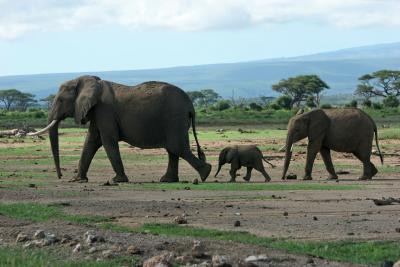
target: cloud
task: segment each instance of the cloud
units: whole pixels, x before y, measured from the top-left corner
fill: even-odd
[[[0,39],[14,39],[27,34],[38,32],[60,31],[72,29],[101,27],[110,25],[135,29],[144,29],[163,28],[181,31],[194,31],[224,29],[233,29],[249,27],[256,25],[267,25],[284,23],[296,21],[303,22],[320,23],[342,27],[395,26],[400,26],[400,1],[396,0],[272,0],[146,0],[46,0],[26,1],[0,0]]]

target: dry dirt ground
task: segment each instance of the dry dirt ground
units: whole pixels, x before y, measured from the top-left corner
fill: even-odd
[[[381,140],[381,146],[386,154],[384,167],[380,165],[378,156],[372,156],[372,160],[381,171],[373,180],[361,182],[356,179],[361,173],[361,164],[353,156],[339,153],[333,153],[333,160],[337,170],[350,172],[339,176],[339,182],[327,181],[321,157],[317,157],[312,181],[293,180],[280,181],[283,154],[276,151],[284,142],[283,135],[275,138],[246,135],[242,137],[230,138],[228,133],[216,140],[200,135],[201,144],[205,147],[208,160],[213,166],[213,170],[207,182],[225,183],[228,179],[228,166],[224,167],[217,179],[213,177],[216,168],[218,151],[226,145],[254,143],[261,146],[264,154],[276,165],[276,169],[266,168],[272,179],[271,184],[284,185],[290,184],[357,185],[357,189],[347,190],[197,190],[192,181],[199,176],[186,162],[180,159],[180,179],[187,182],[187,189],[165,189],[155,186],[167,166],[167,156],[163,149],[143,150],[122,145],[121,150],[127,174],[130,178],[131,183],[117,186],[102,186],[114,175],[103,150],[99,151],[88,174],[89,184],[67,183],[74,174],[83,141],[84,132],[68,131],[62,135],[60,148],[64,178],[57,181],[51,157],[48,140],[3,140],[0,144],[0,202],[68,203],[64,211],[72,214],[101,215],[114,218],[114,222],[126,226],[137,227],[145,223],[172,223],[175,216],[186,214],[189,226],[223,230],[246,231],[260,236],[319,241],[346,240],[400,240],[400,234],[396,230],[399,226],[400,205],[377,206],[369,199],[387,197],[400,197],[400,141],[392,139]],[[169,237],[146,234],[126,233],[99,230],[110,243],[124,248],[133,244],[143,249],[142,260],[165,250],[174,251],[178,254],[184,254],[195,239],[190,237]],[[266,254],[274,260],[263,266],[312,266],[309,257],[249,245],[218,241],[211,241],[204,239],[209,254],[227,255],[234,263],[250,255]],[[13,219],[0,215],[0,239],[4,243],[13,243],[19,232],[33,232],[38,229],[48,229],[59,235],[67,233],[80,238],[89,227],[59,221],[35,222]],[[303,143],[296,147],[290,171],[302,177],[305,158],[305,148]],[[348,266],[342,263],[330,262],[314,258],[314,266]],[[262,175],[254,171],[251,183],[263,183]],[[240,188],[245,170],[241,169],[237,182]],[[241,222],[241,227],[233,227],[236,220]],[[205,129],[211,133],[215,129]]]

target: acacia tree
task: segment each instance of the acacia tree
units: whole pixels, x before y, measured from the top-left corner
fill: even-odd
[[[390,70],[380,70],[370,74],[366,74],[360,77],[359,78],[360,83],[357,87],[355,94],[362,96],[368,100],[372,97],[376,96],[380,96],[385,98],[391,96],[396,97],[400,97],[400,71]]]
[[[36,97],[32,94],[28,93],[24,93],[20,92],[15,103],[15,108],[21,111],[26,111],[28,107],[32,106],[34,104],[38,101],[33,98]]]
[[[48,109],[50,110],[52,106],[55,96],[54,94],[51,94],[45,98],[39,100],[42,102],[45,102]]]
[[[319,106],[322,91],[330,88],[327,84],[316,75],[300,75],[295,77],[291,77],[287,79],[284,79],[277,83],[272,86],[273,90],[283,94],[291,97],[292,101],[290,104],[291,109],[295,104],[298,108],[301,102],[306,101],[309,96],[313,96],[317,106]]]
[[[21,93],[21,92],[15,89],[7,89],[3,90],[0,90],[0,101],[3,103],[5,110],[9,111],[11,107],[13,106],[18,99]]]

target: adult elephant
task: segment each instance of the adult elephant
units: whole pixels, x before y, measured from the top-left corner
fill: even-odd
[[[211,165],[205,162],[205,156],[198,143],[195,126],[195,113],[193,105],[187,94],[179,88],[168,83],[151,81],[134,86],[127,86],[103,80],[95,76],[82,76],[62,84],[56,96],[51,110],[48,117],[49,125],[42,130],[33,134],[41,134],[49,130],[52,151],[58,177],[61,178],[62,174],[60,168],[58,134],[58,125],[60,121],[68,117],[74,117],[76,124],[90,123],[79,164],[77,176],[71,181],[88,182],[87,174],[90,164],[97,150],[103,146],[115,172],[114,182],[128,182],[121,159],[118,142],[123,141],[140,148],[166,148],[169,158],[167,172],[161,177],[161,182],[178,182],[178,167],[179,157],[185,159],[199,174],[203,181],[207,178],[211,170]],[[195,157],[190,149],[188,131],[192,124],[199,159]]]
[[[291,160],[293,144],[298,141],[307,137],[309,141],[307,148],[307,156],[305,170],[304,180],[312,180],[311,175],[314,161],[318,152],[320,152],[329,175],[329,179],[338,179],[331,160],[330,150],[352,153],[363,163],[363,175],[359,178],[362,180],[371,179],[377,173],[377,169],[370,160],[373,138],[375,132],[376,145],[379,152],[381,162],[383,165],[383,158],[378,145],[377,127],[374,122],[367,114],[360,110],[355,108],[347,108],[345,109],[330,109],[324,110],[320,109],[316,109],[306,113],[301,112],[289,120],[286,144],[286,153],[282,178],[284,180]]]

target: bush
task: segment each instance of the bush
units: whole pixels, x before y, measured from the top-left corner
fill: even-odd
[[[283,95],[281,96],[276,100],[276,104],[277,104],[282,108],[289,110],[292,108],[292,103],[293,99],[289,96],[287,95]]]
[[[399,100],[396,96],[392,95],[389,96],[383,99],[383,105],[386,107],[394,108],[399,106],[400,105],[400,101]]]
[[[320,107],[320,108],[325,109],[330,109],[333,107],[329,104],[322,104]]]
[[[252,102],[254,103],[250,103],[249,106],[249,108],[252,110],[261,111],[262,109],[262,107],[256,103]]]
[[[282,108],[275,102],[273,102],[269,104],[268,107],[269,109],[278,110]]]
[[[215,110],[222,111],[228,109],[231,107],[230,103],[226,100],[221,100],[217,102],[217,103],[211,108]]]
[[[351,101],[350,102],[350,103],[346,105],[346,107],[350,107],[357,108],[358,104],[357,100],[353,100]]]
[[[374,109],[381,110],[383,107],[382,103],[378,102],[374,102],[373,104],[372,102],[372,108]]]
[[[367,99],[363,101],[362,105],[365,107],[366,107],[370,108],[372,105],[372,101],[368,99]]]

